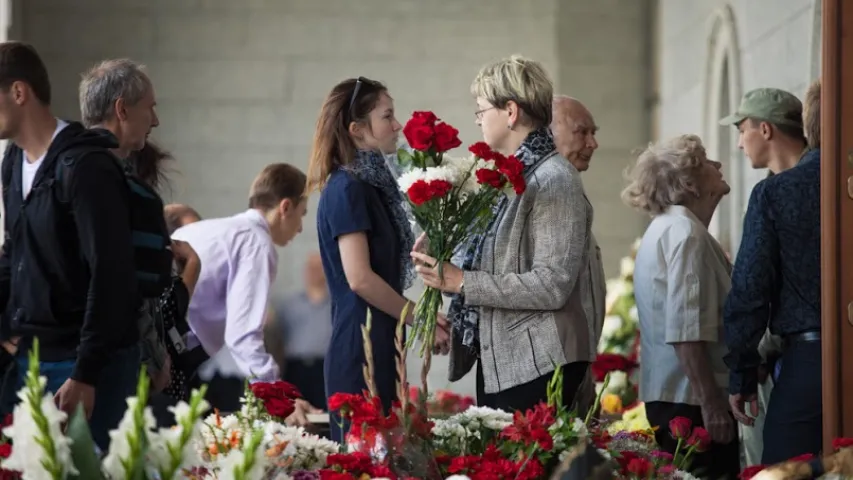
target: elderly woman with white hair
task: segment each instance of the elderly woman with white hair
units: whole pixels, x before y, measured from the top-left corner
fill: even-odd
[[[588,370],[594,347],[582,301],[591,223],[591,209],[585,200],[579,171],[557,152],[549,127],[552,117],[553,86],[541,63],[514,56],[483,67],[470,87],[477,102],[476,120],[485,141],[491,148],[506,155],[514,154],[522,163],[527,187],[522,195],[501,198],[487,233],[473,237],[463,250],[459,267],[446,263],[443,268],[443,282],[433,259],[417,252],[412,254],[419,262],[418,271],[427,286],[439,288],[454,295],[447,315],[452,324],[450,381],[459,380],[476,365],[478,401],[481,405],[510,410],[531,408],[546,398],[547,387],[555,369],[563,371],[563,402],[571,406]]]
[[[669,422],[676,417],[687,417],[694,427],[702,426],[709,432],[712,442],[709,450],[693,457],[692,470],[706,478],[736,478],[740,468],[735,423],[728,407],[727,393],[728,370],[723,361],[726,350],[723,335],[722,310],[730,285],[731,265],[716,239],[707,230],[719,202],[731,190],[720,171],[721,163],[708,159],[700,138],[693,135],[682,135],[671,140],[650,146],[640,154],[629,174],[629,184],[621,195],[626,204],[652,216],[637,253],[634,277],[635,295],[640,321],[641,349],[640,399],[646,403],[646,412],[650,424],[658,427],[656,438],[662,449],[674,453],[678,442],[671,434]]]

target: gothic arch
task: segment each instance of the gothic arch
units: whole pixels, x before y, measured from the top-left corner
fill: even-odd
[[[728,4],[714,12],[709,23],[704,83],[703,138],[709,156],[722,162],[724,173],[731,187],[731,194],[720,204],[710,226],[711,231],[731,254],[735,254],[740,242],[743,213],[745,209],[746,187],[744,163],[741,154],[737,148],[737,135],[733,128],[719,126],[719,120],[735,111],[741,99],[742,91],[740,52],[733,9]]]
[[[822,49],[822,0],[813,0],[812,18],[813,16],[810,51],[810,62],[809,77],[806,83],[810,83],[820,77],[821,73]]]

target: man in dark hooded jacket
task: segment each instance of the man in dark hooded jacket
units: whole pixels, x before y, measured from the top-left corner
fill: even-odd
[[[15,351],[17,371],[11,375],[3,394],[7,407],[17,400],[10,397],[20,388],[27,369],[27,354],[36,338],[39,342],[41,374],[47,378],[47,390],[55,393],[58,406],[70,414],[81,404],[89,420],[94,440],[102,450],[109,446],[108,430],[116,428],[126,408],[126,397],[134,395],[140,364],[139,335],[135,323],[140,300],[136,283],[129,208],[129,193],[121,166],[108,149],[118,146],[114,137],[103,131],[89,131],[77,122],[69,123],[55,118],[50,109],[50,84],[45,66],[32,46],[17,42],[0,43],[0,138],[11,141],[2,162],[5,239],[0,256],[0,302],[2,339]]]

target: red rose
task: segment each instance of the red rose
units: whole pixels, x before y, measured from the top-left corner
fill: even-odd
[[[273,397],[275,392],[273,387],[271,383],[265,382],[256,382],[251,384],[250,385],[250,390],[254,396],[260,399],[264,399]]]
[[[435,149],[437,153],[442,153],[460,146],[462,143],[458,136],[458,130],[446,123],[440,122],[434,127],[434,135]]]
[[[494,188],[499,189],[503,188],[505,181],[504,177],[497,171],[486,168],[477,169],[475,173],[478,183],[484,185],[488,185]]]
[[[421,124],[410,121],[406,125],[403,130],[404,136],[405,136],[410,147],[416,150],[428,152],[432,146],[435,138],[435,132],[433,127],[431,126]]]
[[[278,380],[272,384],[278,395],[293,399],[302,397],[301,393],[296,386],[290,383],[283,381]]]
[[[372,465],[372,461],[369,455],[362,452],[357,451],[352,453],[342,454],[331,454],[327,456],[326,462],[327,466],[333,467],[335,466],[340,467],[343,471],[358,472],[368,469]]]
[[[626,468],[627,472],[639,478],[649,478],[654,469],[654,465],[648,460],[645,458],[639,457],[631,459]]]
[[[295,409],[295,405],[292,400],[285,398],[271,398],[264,401],[264,407],[271,416],[277,417],[283,419],[289,416]]]
[[[12,448],[11,444],[7,443],[3,443],[5,444],[0,444],[0,458],[6,459],[10,456],[12,452]]]
[[[412,113],[412,120],[418,123],[431,126],[435,125],[438,120],[437,116],[433,112],[429,111],[417,111]]]
[[[763,465],[755,465],[747,467],[743,470],[741,472],[738,476],[739,480],[749,480],[767,467]]]
[[[697,452],[705,452],[711,447],[712,439],[709,433],[705,428],[696,426],[687,441],[688,446],[694,446]]]
[[[840,437],[833,440],[832,445],[835,451],[852,446],[853,446],[853,438]]]
[[[686,417],[678,416],[669,421],[669,427],[671,434],[675,439],[687,439],[691,435],[692,421]]]
[[[606,374],[615,371],[623,371],[630,374],[633,369],[637,367],[636,363],[631,361],[622,355],[606,353],[602,353],[597,355],[591,367],[593,373],[597,382],[603,382]]]

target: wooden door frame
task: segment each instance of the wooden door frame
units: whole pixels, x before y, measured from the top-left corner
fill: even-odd
[[[853,350],[843,348],[843,345],[853,345],[853,325],[850,320],[853,297],[853,200],[848,192],[853,183],[853,119],[853,44],[853,3],[848,0],[822,0],[821,143],[822,163],[821,167],[822,281],[822,356],[824,451],[832,451],[831,440],[840,436],[853,436]]]

